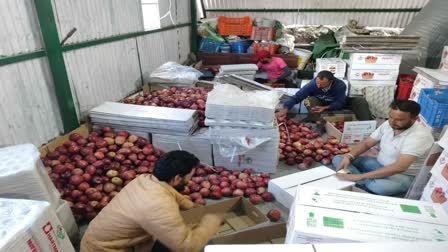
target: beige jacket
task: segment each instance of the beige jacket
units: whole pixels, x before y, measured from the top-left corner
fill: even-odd
[[[153,175],[141,175],[126,186],[99,214],[90,224],[81,242],[81,252],[117,252],[132,251],[133,247],[139,244],[151,242],[158,240],[173,251],[195,252],[201,250],[209,240],[217,231],[220,225],[220,220],[217,216],[208,215],[204,216],[199,224],[194,227],[188,227],[184,222],[179,209],[185,210],[193,207],[193,203],[184,197],[168,184],[158,181]]]

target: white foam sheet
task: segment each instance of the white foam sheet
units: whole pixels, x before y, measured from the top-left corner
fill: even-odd
[[[96,125],[106,125],[117,128],[124,128],[141,132],[156,133],[160,133],[160,134],[172,132],[176,134],[190,135],[197,127],[198,121],[198,115],[195,110],[172,108],[136,105],[110,102],[106,102],[101,105],[91,110],[89,113],[92,123]]]
[[[221,65],[220,70],[226,72],[231,72],[248,71],[257,71],[258,69],[257,65],[255,64],[232,64],[228,65]]]
[[[8,199],[0,198],[0,251],[61,251],[68,252],[75,251],[68,238],[67,234],[56,216],[55,212],[51,208],[49,202],[17,199]]]
[[[60,195],[48,176],[47,172],[40,159],[40,153],[34,145],[30,144],[23,144],[2,148],[0,150],[0,197],[9,198],[17,198],[39,200],[46,201],[50,203],[53,209],[57,208]]]
[[[147,106],[120,103],[112,102],[106,102],[101,105],[91,110],[90,113],[92,115],[104,115],[112,117],[117,116],[121,118],[141,119],[145,121],[156,121],[154,120],[163,121],[167,121],[186,122],[192,119],[196,113],[196,110],[182,109],[175,109],[163,107]]]

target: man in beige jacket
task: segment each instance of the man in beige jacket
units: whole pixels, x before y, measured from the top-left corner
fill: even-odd
[[[98,215],[90,224],[81,242],[81,252],[117,252],[132,251],[133,247],[145,243],[155,243],[156,239],[159,245],[157,251],[166,246],[169,251],[178,251],[193,252],[200,251],[208,241],[217,231],[221,222],[221,217],[217,215],[205,215],[197,226],[191,227],[186,225],[179,211],[193,208],[194,204],[179,193],[191,178],[200,161],[193,155],[185,151],[173,151],[165,154],[156,162],[153,175],[146,174],[139,176],[126,186]]]

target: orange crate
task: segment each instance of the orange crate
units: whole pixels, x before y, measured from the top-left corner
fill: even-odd
[[[259,50],[263,50],[267,51],[272,55],[276,54],[277,50],[278,50],[279,46],[278,44],[268,43],[270,44],[258,43],[254,43],[252,44],[253,48],[253,53],[256,54]]]
[[[230,35],[247,36],[251,36],[252,32],[252,22],[250,17],[249,16],[239,17],[237,18],[220,16],[218,18],[218,32],[222,35],[226,36]]]
[[[273,27],[253,27],[251,36],[251,40],[272,40],[274,36],[275,30]]]

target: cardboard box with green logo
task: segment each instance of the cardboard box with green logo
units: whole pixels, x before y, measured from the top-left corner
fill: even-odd
[[[296,194],[296,198],[291,210],[288,224],[286,242],[287,244],[304,243],[355,242],[404,241],[448,241],[448,216],[440,206],[432,203],[373,195],[304,186],[300,186]]]

